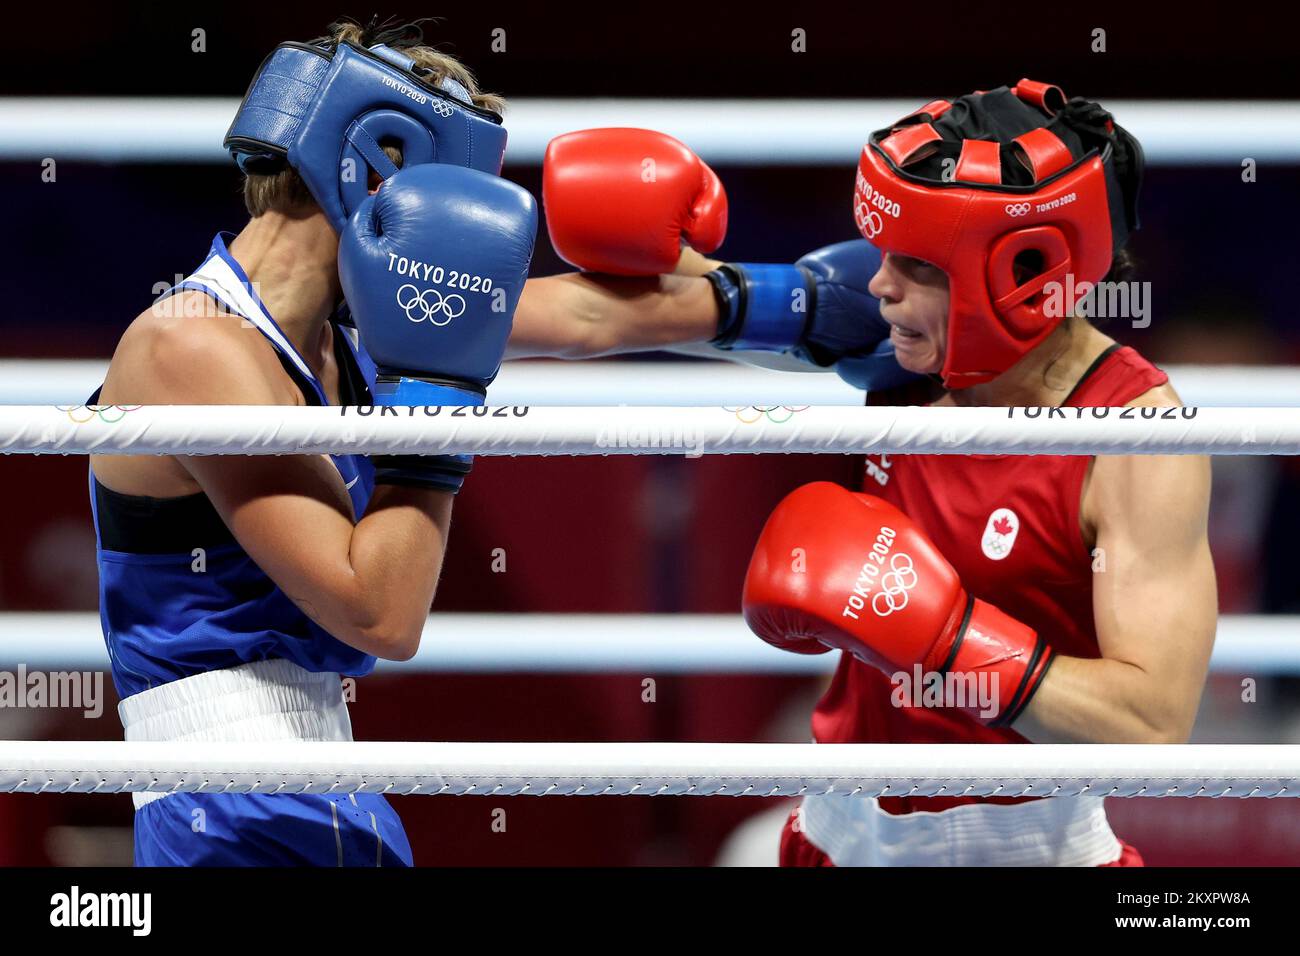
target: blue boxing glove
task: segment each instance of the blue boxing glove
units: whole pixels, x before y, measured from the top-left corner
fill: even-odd
[[[385,406],[484,405],[486,389],[498,372],[531,259],[537,227],[537,204],[527,191],[506,180],[477,170],[443,164],[422,164],[397,172],[359,206],[341,233],[338,260],[340,282],[363,343],[377,367],[374,402]],[[469,456],[375,456],[376,482],[417,484],[456,492],[469,468]]]
[[[828,246],[804,256],[793,265],[730,263],[708,274],[719,303],[720,316],[717,334],[710,344],[725,350],[757,350],[790,354],[814,366],[831,367],[849,384],[872,391],[891,388],[911,381],[917,376],[898,365],[889,336],[890,328],[880,315],[878,302],[866,288],[881,262],[879,250],[861,238]]]

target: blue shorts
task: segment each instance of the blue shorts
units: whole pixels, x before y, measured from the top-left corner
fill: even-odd
[[[376,794],[206,794],[178,793],[153,801],[135,811],[134,852],[136,866],[413,866],[411,849],[398,816],[384,797]]]

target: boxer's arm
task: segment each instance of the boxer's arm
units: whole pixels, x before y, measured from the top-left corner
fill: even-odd
[[[718,305],[710,283],[704,278],[680,275],[641,277],[618,277],[587,273],[569,273],[527,281],[518,306],[505,357],[510,358],[546,356],[574,359],[663,348],[680,343],[706,342],[718,333]]]
[[[1113,456],[1096,458],[1084,501],[1084,517],[1095,526],[1093,609],[1102,658],[1084,659],[1059,655],[1015,729],[1036,742],[1185,742],[1190,735],[1207,672],[1217,621],[1216,582],[1207,536],[1210,477],[1209,459],[1193,456]]]
[[[354,521],[350,499],[341,477],[326,455],[177,457],[207,495],[232,533],[249,555],[306,614],[336,638],[367,653],[388,659],[407,660],[417,649],[441,567],[453,497],[446,492],[403,486],[379,486],[364,517]],[[254,350],[265,346],[238,327],[238,320],[206,319],[202,321],[181,320],[151,332],[146,343],[152,375],[137,383],[132,401],[153,404],[283,404],[283,400]]]
[[[721,351],[708,343],[717,334],[718,316],[717,302],[707,281],[699,278],[723,264],[686,247],[673,275],[641,278],[623,278],[584,273],[570,273],[528,280],[516,312],[505,357],[512,359],[544,356],[575,359],[656,349],[712,360],[724,359],[782,371],[827,372],[790,355],[749,350]]]
[[[745,350],[721,351],[708,343],[717,333],[718,310],[708,281],[699,277],[721,264],[686,248],[674,275],[639,278],[611,277],[578,272],[528,280],[515,315],[505,358],[551,357],[575,359],[658,349],[710,360],[722,359],[783,371],[810,373],[827,371],[785,354]]]
[[[710,344],[706,338],[667,346],[665,350],[678,354],[713,360],[720,359],[780,371],[824,374],[829,370],[814,366],[789,354],[744,349],[721,350]],[[725,264],[721,261],[712,259],[688,247],[684,247],[674,274],[681,276],[703,276]]]

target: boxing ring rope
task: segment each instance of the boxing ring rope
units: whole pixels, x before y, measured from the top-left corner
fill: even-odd
[[[439,407],[135,406],[0,406],[0,453],[170,455],[395,454],[558,455],[787,453],[996,454],[1036,455],[1155,454],[1288,455],[1300,453],[1300,414],[1285,408],[1197,408],[801,407],[777,406],[717,407],[542,407],[520,406]]]
[[[659,743],[306,742],[215,743],[209,742],[0,741],[0,792],[49,793],[378,793],[394,795],[779,796],[838,794],[849,796],[935,796],[1300,797],[1300,745],[998,745]]]
[[[685,141],[709,163],[733,165],[852,165],[861,149],[865,130],[876,129],[913,110],[926,95],[902,99],[733,99],[549,98],[511,97],[506,119],[511,133],[506,164],[540,164],[549,139],[575,129],[609,126],[655,128]],[[47,157],[94,162],[229,163],[229,156],[219,145],[241,100],[237,97],[0,97],[0,161],[40,160]],[[1292,132],[1300,125],[1300,106],[1291,101],[1188,100],[1175,111],[1162,101],[1107,100],[1110,110],[1142,138],[1147,163],[1152,166],[1218,163],[1237,167],[1245,156],[1261,162],[1296,162],[1300,146]],[[753,129],[769,126],[779,115],[784,133],[754,149]],[[1188,111],[1194,111],[1199,122],[1187,123]]]
[[[602,405],[708,405],[731,406],[766,405],[864,405],[864,393],[833,374],[784,357],[744,352],[720,353],[707,346],[702,349],[681,348],[709,361],[636,357],[574,361],[539,359],[506,361],[489,393],[493,405],[548,405],[571,406]],[[1171,365],[1164,367],[1185,403],[1197,406],[1300,406],[1300,366]],[[84,401],[106,377],[108,360],[0,359],[0,404],[76,404]]]
[[[732,674],[817,677],[830,674],[838,662],[838,654],[809,655],[789,653],[756,639],[738,614],[622,613],[462,613],[438,611],[427,618],[418,652],[409,661],[379,661],[375,674],[396,676],[441,673],[704,675]],[[107,667],[101,621],[97,612],[0,612],[0,642],[9,668],[20,662],[30,671],[100,671]],[[1220,616],[1210,666],[1211,673],[1264,676],[1300,676],[1300,616],[1231,614]]]

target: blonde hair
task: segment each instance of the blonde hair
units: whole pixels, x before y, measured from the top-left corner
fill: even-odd
[[[465,87],[474,105],[501,116],[505,108],[505,98],[495,94],[481,92],[471,71],[456,58],[424,45],[419,21],[394,27],[379,25],[373,19],[367,27],[348,20],[331,24],[329,35],[312,42],[337,46],[345,41],[365,48],[383,41],[411,58],[417,66],[429,71],[425,81],[436,86],[447,78]],[[289,212],[295,209],[311,209],[316,203],[305,183],[295,170],[287,166],[273,173],[246,173],[243,185],[244,202],[249,215],[255,218],[271,211]],[[400,149],[395,146],[380,144],[389,158],[400,169],[403,159]]]

